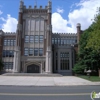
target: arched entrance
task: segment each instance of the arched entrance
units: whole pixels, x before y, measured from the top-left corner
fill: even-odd
[[[33,64],[32,65],[28,65],[27,68],[27,73],[40,73],[40,66]]]

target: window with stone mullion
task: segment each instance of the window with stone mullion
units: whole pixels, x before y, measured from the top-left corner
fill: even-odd
[[[39,42],[39,36],[37,35],[35,35],[35,43]]]
[[[34,48],[34,56],[38,56],[38,51],[39,53],[38,49],[39,48]]]
[[[4,39],[4,46],[7,46],[7,39]]]
[[[14,44],[14,40],[11,40],[10,43],[11,46],[15,45]]]
[[[43,41],[43,35],[40,35],[39,38],[39,42],[42,43]]]
[[[32,35],[30,35],[30,43],[33,43],[34,41],[34,36]]]
[[[27,34],[25,37],[25,43],[29,43],[29,36]]]
[[[43,48],[39,48],[39,56],[43,56]]]
[[[29,55],[28,50],[28,48],[24,48],[24,55],[27,56]]]
[[[33,55],[33,48],[29,48],[29,55]]]

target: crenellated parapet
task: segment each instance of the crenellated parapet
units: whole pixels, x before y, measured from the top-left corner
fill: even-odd
[[[78,35],[75,33],[52,33],[52,36],[57,36],[55,35],[62,36],[68,36],[70,37],[73,36],[71,37],[76,36]]]
[[[48,6],[47,4],[44,8],[41,4],[38,8],[37,5],[34,5],[33,8],[30,4],[28,7],[25,5],[24,5],[23,1],[20,1],[20,11],[23,11],[25,13],[37,13],[35,14],[40,13],[51,13],[51,2],[49,0],[48,4]]]
[[[48,7],[46,5],[45,7],[44,9],[41,5],[39,8],[36,6],[35,5],[33,9],[32,6],[29,6],[28,9],[25,5],[24,7],[24,11],[22,12],[27,13],[47,13],[47,11]]]
[[[35,9],[40,9],[38,10],[42,9],[47,10],[48,8],[48,6],[42,7],[44,6],[39,5],[41,6],[37,7],[36,4],[33,8],[30,4],[27,8],[24,4],[23,8],[24,10]]]
[[[16,32],[4,32],[4,35],[6,36],[10,35],[8,36],[16,35]]]

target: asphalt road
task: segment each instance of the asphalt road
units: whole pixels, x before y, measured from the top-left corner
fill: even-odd
[[[91,92],[94,91],[97,93],[100,92],[100,86],[76,86],[56,87],[58,86],[50,87],[34,87],[30,86],[28,87],[24,86],[26,87],[22,86],[0,86],[0,100],[91,100],[90,95]],[[100,98],[98,99],[99,100],[100,100]]]

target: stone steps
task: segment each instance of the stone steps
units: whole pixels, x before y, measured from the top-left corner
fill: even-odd
[[[33,77],[37,76],[41,77],[39,76],[43,77],[41,76],[50,77],[60,77],[64,75],[53,73],[48,73],[50,74],[46,73],[4,73],[0,75],[7,76],[35,76]]]

